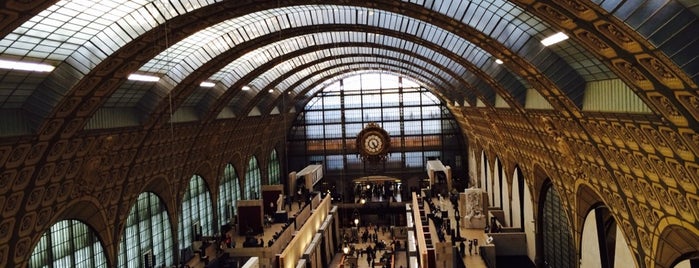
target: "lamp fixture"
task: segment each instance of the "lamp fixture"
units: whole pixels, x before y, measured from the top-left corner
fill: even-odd
[[[503,61],[500,59],[496,59],[495,62],[497,64],[503,64]]]
[[[6,60],[0,60],[0,69],[22,70],[22,71],[45,72],[49,72],[53,71],[56,67],[46,64],[33,63],[16,61]]]
[[[269,93],[273,93],[274,91],[274,89],[269,89],[268,91]]]
[[[128,76],[128,80],[136,81],[149,82],[157,82],[161,79],[159,77],[150,75],[135,74],[131,74]]]
[[[354,221],[355,226],[358,226],[359,220],[358,218],[355,218]]]
[[[545,46],[549,46],[560,42],[565,40],[569,38],[567,35],[562,32],[559,32],[555,34],[545,38],[540,42]]]
[[[246,85],[247,86],[243,86],[241,89],[244,91],[247,91],[251,89],[251,87]]]
[[[215,86],[215,83],[206,81],[204,81],[200,83],[201,88],[202,87],[211,88]]]
[[[349,254],[349,248],[348,246],[344,246],[343,249],[343,253],[345,254]]]

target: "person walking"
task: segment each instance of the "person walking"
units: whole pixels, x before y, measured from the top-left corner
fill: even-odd
[[[472,255],[473,243],[473,241],[472,240],[468,240],[468,245],[469,255]]]
[[[460,253],[462,257],[465,256],[465,247],[466,247],[464,242],[463,239],[460,243]]]

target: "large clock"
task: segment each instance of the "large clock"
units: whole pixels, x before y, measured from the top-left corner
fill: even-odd
[[[357,149],[362,159],[370,161],[385,161],[387,155],[390,148],[390,138],[387,132],[375,123],[370,123],[357,135],[356,144]]]

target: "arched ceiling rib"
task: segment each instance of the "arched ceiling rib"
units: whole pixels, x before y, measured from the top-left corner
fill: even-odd
[[[170,2],[132,1],[127,4],[105,1],[89,4],[100,5],[112,5],[112,7],[80,6],[81,2],[62,1],[34,17],[11,33],[8,27],[2,28],[6,36],[0,44],[1,53],[17,58],[35,58],[62,62],[57,70],[43,84],[49,87],[47,91],[23,90],[20,94],[18,89],[25,83],[4,79],[15,104],[25,102],[24,109],[44,106],[30,112],[37,116],[32,121],[40,121],[42,117],[60,118],[72,113],[79,117],[91,114],[95,107],[105,104],[104,96],[110,96],[115,84],[137,66],[156,68],[145,61],[154,57],[156,53],[183,40],[199,31],[227,21],[249,17],[258,24],[245,29],[245,36],[266,31],[282,34],[301,20],[289,20],[290,16],[274,16],[282,13],[307,14],[300,18],[309,23],[357,23],[398,25],[397,30],[410,34],[424,34],[430,26],[438,29],[427,38],[442,46],[449,48],[458,43],[448,36],[454,34],[472,44],[475,50],[483,50],[484,54],[471,60],[475,66],[489,74],[484,80],[502,81],[503,75],[492,75],[484,65],[494,57],[503,57],[519,81],[533,82],[533,86],[550,97],[553,106],[562,111],[579,108],[584,85],[580,77],[590,80],[601,79],[592,74],[608,73],[605,66],[578,44],[583,37],[573,35],[573,41],[554,48],[543,48],[537,43],[542,37],[559,29],[570,29],[570,20],[566,16],[592,20],[569,6],[569,2],[561,3],[546,0],[538,1],[509,2],[500,0],[475,2],[467,1],[412,1],[408,3],[385,0],[347,4],[343,1],[305,1],[303,5],[288,2],[258,1],[254,4],[225,2],[207,4]],[[666,18],[672,22],[683,21],[688,22],[687,27],[673,27],[683,31],[697,24],[696,16],[688,15],[688,11],[673,1],[662,5],[646,6],[625,2],[605,1],[602,7],[615,17],[624,20],[637,29],[640,35],[647,36],[667,52],[675,51],[667,48],[683,45],[678,51],[696,51],[696,37],[683,37],[690,45],[679,43],[679,31],[660,36],[662,26],[638,22],[644,13],[653,13],[651,20]],[[162,53],[168,76],[172,81],[164,83],[177,83],[200,64],[186,60],[184,65],[169,61],[176,53]],[[586,26],[585,30],[608,42],[605,29]],[[88,25],[78,19],[63,23],[52,15],[82,17],[83,21],[97,21]],[[692,59],[683,61],[681,67],[694,77],[696,73]],[[548,12],[562,14],[564,21],[536,18]],[[190,54],[201,56],[217,52],[210,47]],[[100,18],[90,17],[95,9],[104,11]],[[56,83],[57,79],[73,78],[76,82]],[[67,93],[60,107],[50,108]],[[675,104],[680,104],[666,92],[662,93]],[[560,92],[565,93],[572,103],[559,96]],[[550,7],[562,7],[560,13]],[[88,107],[77,112],[76,106]],[[31,3],[40,6],[46,3]],[[652,12],[661,9],[666,12]],[[640,47],[648,47],[641,42]]]
[[[147,20],[148,14],[159,14],[155,11],[159,10],[165,13],[154,17],[156,21],[161,15],[166,18],[171,15],[166,12],[172,12],[171,9],[176,11],[176,7],[161,8],[155,4],[146,4],[144,10],[154,11],[151,13],[141,12],[129,13],[128,17],[130,18],[140,16]],[[102,29],[108,29],[101,32],[102,33],[112,31],[114,37],[118,36],[122,39],[121,42],[126,43],[133,37],[129,37],[128,31],[123,29],[127,29],[135,27],[137,25],[130,25],[128,20],[123,20],[125,24],[127,24],[131,27],[125,27],[122,25],[120,25],[119,29],[113,28],[108,28],[107,24],[105,22],[105,27]],[[401,19],[405,21],[411,21],[415,24],[420,25],[420,22],[413,21],[412,19],[408,17],[403,17],[400,15],[393,14],[377,10],[375,14],[371,17],[379,18],[377,17],[385,17],[385,19],[375,19],[376,23],[387,23],[384,21],[389,21],[394,20]],[[437,35],[436,37],[439,42],[443,42],[447,41],[445,36],[449,35],[447,31],[438,30],[432,33]],[[105,55],[109,55],[111,51],[112,52],[118,50],[119,46],[109,46],[108,44],[104,44],[107,45],[99,48],[101,48],[100,52],[104,52]],[[417,27],[414,30],[414,32],[410,32],[411,30],[410,26],[408,24],[404,25],[400,25],[406,29],[402,29],[407,31],[412,34],[418,34],[417,30],[420,31],[420,34],[425,34],[424,29]],[[130,24],[137,24],[138,27],[136,30],[132,29],[137,33],[142,32],[146,32],[149,28],[144,28],[141,24],[133,23],[136,21],[143,21],[135,19]],[[169,71],[172,73],[178,73],[184,70],[187,70],[187,68],[180,68],[174,67]],[[97,44],[100,39],[100,34],[97,34],[94,40],[88,42],[90,45]],[[98,59],[103,58],[108,56],[99,57],[101,56],[93,54],[89,56],[92,59]],[[358,12],[358,10],[347,9],[349,13]],[[87,41],[78,38],[74,43],[78,43],[81,41],[85,42]],[[170,75],[168,76],[173,77],[174,81],[177,82],[176,75]],[[473,49],[479,50],[477,46],[473,46]],[[112,11],[113,14],[119,14],[119,12]],[[372,23],[369,18],[366,23]],[[174,25],[178,27],[177,22],[173,22]],[[173,53],[167,53],[164,55],[173,55]],[[367,18],[370,12],[367,9]],[[128,13],[128,11],[123,11],[124,14]],[[118,34],[122,32],[123,30],[125,34]],[[262,5],[260,8],[261,9],[265,8]],[[328,19],[332,16],[328,15]],[[173,38],[173,40],[177,40],[177,38]],[[489,60],[493,60],[491,56]],[[334,9],[333,12],[337,12]],[[107,15],[106,18],[110,18]],[[117,45],[118,43],[121,41],[117,41]],[[149,66],[148,64],[143,66]],[[170,66],[167,63],[166,66]],[[109,27],[114,27],[113,25]],[[141,29],[140,31],[137,29]]]
[[[439,75],[449,80],[462,80],[457,84],[466,85],[467,83],[460,78],[457,74],[446,68],[440,66],[426,57],[403,57],[395,51],[368,47],[343,47],[339,48],[328,49],[333,51],[333,56],[322,58],[302,64],[296,65],[285,74],[270,80],[265,81],[257,86],[263,92],[273,89],[285,88],[287,92],[298,94],[302,88],[296,87],[297,90],[292,90],[294,84],[304,77],[320,68],[325,68],[329,65],[333,65],[341,63],[350,63],[351,60],[356,60],[360,57],[366,59],[372,58],[379,59],[391,59],[400,61],[404,64],[408,63],[407,67],[419,70],[424,68],[429,72],[423,71],[421,73],[432,75],[443,73],[447,75]],[[468,90],[458,90],[452,93],[457,98],[464,99]],[[259,101],[268,103],[277,101],[272,98],[267,98]],[[240,107],[232,102],[229,106],[234,107]],[[439,69],[439,73],[434,70],[429,70],[435,68]],[[276,85],[285,84],[281,87]],[[253,80],[252,84],[256,84]]]
[[[308,71],[300,71],[306,75],[294,82],[289,89],[293,91],[302,91],[309,84],[323,76],[331,75],[333,71],[343,67],[354,66],[353,68],[359,68],[368,69],[382,66],[387,67],[391,67],[397,70],[401,70],[405,73],[410,73],[412,77],[417,77],[419,81],[434,81],[433,83],[438,85],[445,82],[445,78],[424,68],[415,62],[409,69],[402,65],[411,63],[402,59],[395,59],[388,57],[384,58],[380,57],[354,57],[350,58],[342,58],[338,60],[325,61],[308,68]],[[237,103],[244,103],[243,112],[257,105],[256,97],[268,97],[264,95],[268,91],[261,91],[258,95],[250,94],[248,90],[247,94],[235,94],[231,101],[227,106]],[[215,108],[213,113],[217,114],[220,109]],[[273,101],[273,97],[266,99]],[[452,87],[445,90],[454,90]],[[234,105],[231,107],[240,107]]]
[[[188,83],[180,82],[172,90],[174,98],[173,102],[177,107],[193,89],[198,88],[198,82],[209,72],[220,69],[225,60],[232,58],[237,59],[226,65],[238,67],[242,65],[254,67],[258,63],[245,62],[245,55],[263,54],[265,50],[276,51],[283,48],[289,50],[283,50],[278,54],[286,54],[294,51],[292,50],[314,44],[306,42],[308,39],[319,38],[335,38],[322,43],[329,44],[351,40],[367,43],[369,41],[362,38],[361,32],[374,32],[378,35],[383,35],[385,39],[396,40],[389,45],[399,47],[406,43],[414,44],[413,50],[422,50],[422,53],[410,52],[415,55],[422,54],[428,55],[437,60],[443,60],[450,59],[466,66],[468,70],[476,72],[477,76],[466,74],[466,79],[470,78],[473,83],[480,86],[479,93],[485,95],[489,103],[494,103],[494,92],[492,88],[498,88],[501,96],[508,96],[502,86],[495,85],[495,81],[477,81],[486,76],[482,71],[458,55],[432,43],[417,44],[422,40],[416,37],[403,35],[399,32],[361,25],[317,25],[290,29],[284,32],[284,37],[291,37],[280,41],[278,35],[271,33],[241,44],[232,49],[226,51],[207,63],[211,66],[196,69],[193,74],[187,77]],[[228,79],[229,83],[223,83],[223,88],[236,90],[248,84],[248,80],[238,77],[234,79]],[[508,90],[519,89],[524,92],[523,88],[515,78],[509,78]],[[161,98],[160,111],[166,111],[167,104],[171,103]],[[277,59],[265,58],[265,62],[278,62]],[[302,39],[301,43],[289,45],[288,42],[298,41]],[[412,41],[406,41],[392,38],[401,37]],[[523,96],[520,94],[520,102],[523,102]],[[457,85],[450,85],[444,88],[453,87]],[[315,35],[307,35],[310,33],[319,33]],[[352,36],[359,38],[354,40]],[[251,49],[257,46],[261,48]],[[462,85],[466,89],[470,87]],[[450,64],[454,67],[459,65]],[[178,88],[185,90],[181,92]],[[246,71],[246,75],[251,74]]]

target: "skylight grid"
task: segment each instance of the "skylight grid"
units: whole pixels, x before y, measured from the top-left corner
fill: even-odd
[[[395,71],[397,69],[394,67],[387,67],[383,64],[379,63],[366,63],[364,64],[355,64],[347,66],[339,66],[323,73],[331,72],[327,77],[333,77],[335,74],[344,70],[369,69],[381,70],[387,68]],[[411,73],[417,77],[425,77],[430,79],[434,81],[441,81],[430,74],[422,73],[419,74],[411,70],[401,70],[402,73]],[[307,81],[297,88],[304,88],[315,82],[318,79],[322,79],[326,77],[320,75],[316,75],[307,80]],[[293,77],[288,80],[293,81],[292,84],[303,78],[296,75]],[[301,93],[295,90],[294,90],[294,92]]]
[[[234,28],[238,34],[244,34],[246,39],[263,34],[270,30],[259,26],[260,22],[251,22],[251,27],[243,27],[238,23],[231,23],[235,21],[246,21],[246,18],[252,18],[264,13],[262,11],[248,15],[222,23],[196,34],[191,37],[186,39],[165,51],[145,65],[143,66],[142,70],[150,70],[150,72],[164,72],[163,68],[169,67],[163,60],[164,55],[169,55],[170,61],[182,61],[187,53],[183,52],[201,49],[202,43],[208,43],[197,39],[198,35],[206,33],[208,37],[212,34],[217,37],[224,35],[223,31],[229,31]],[[377,17],[382,16],[394,22],[399,21],[403,24],[408,20],[413,20],[400,15],[392,14],[382,11],[372,11],[375,13],[371,17]],[[322,19],[321,13],[325,15],[330,16],[330,8],[321,9],[316,6],[307,6],[312,9],[308,13],[312,14],[311,19]],[[449,35],[442,30],[430,25],[422,27],[428,27],[431,34],[436,35],[437,42]],[[284,12],[292,9],[284,8],[266,11],[267,14],[284,14]],[[355,33],[351,36],[358,42],[365,41],[365,34],[359,34]],[[172,51],[177,49],[181,45],[190,47],[186,50],[182,50],[182,53],[173,55]],[[406,27],[403,25],[398,26],[393,25],[387,25],[393,29],[396,30]],[[335,33],[332,40],[336,40],[341,33]],[[359,11],[369,13],[368,9],[359,8]],[[455,42],[467,42],[466,40],[459,38]],[[388,39],[382,36],[381,39]],[[342,10],[347,10],[344,6]],[[293,18],[293,13],[289,15]],[[302,19],[306,21],[306,16]],[[375,23],[380,23],[375,19]],[[216,81],[221,79],[212,79]]]
[[[36,46],[25,51],[15,50],[11,52],[15,55],[24,56],[33,53],[31,50],[39,48],[44,53],[48,51],[57,51],[61,44],[66,43],[77,45],[82,45],[97,32],[93,29],[103,29],[120,18],[108,13],[124,14],[132,10],[138,6],[130,4],[117,3],[113,1],[100,1],[98,4],[92,1],[59,1],[59,2],[30,19],[14,31],[16,35],[12,34],[6,36],[5,39],[10,40],[14,37],[21,38],[20,36],[39,38],[41,40],[36,40]],[[68,55],[51,53],[44,58],[46,58],[58,61],[64,60]],[[5,54],[9,54],[6,47],[0,47],[0,51]],[[87,30],[88,34],[80,33]]]

